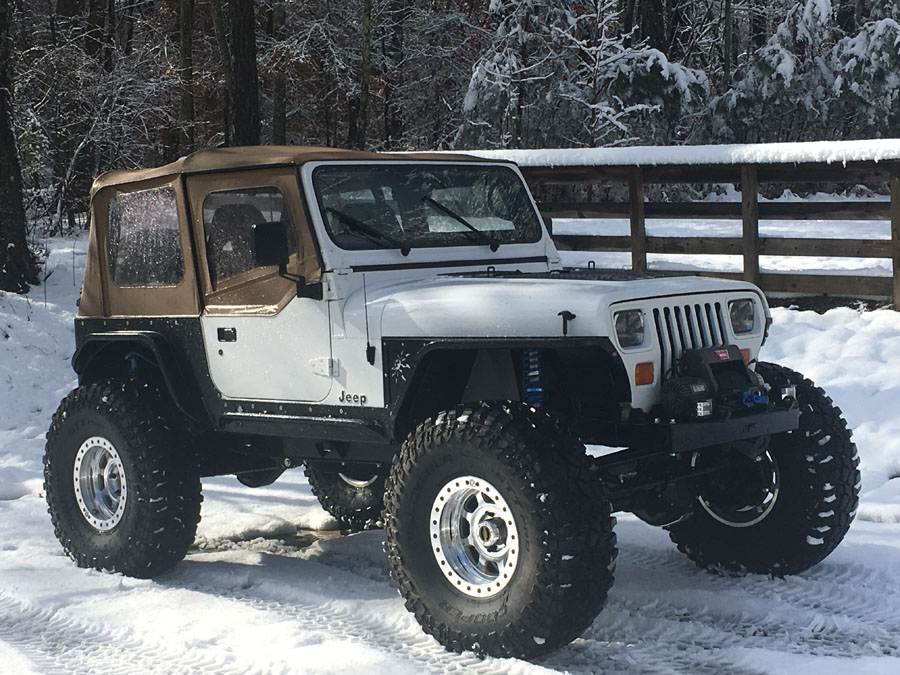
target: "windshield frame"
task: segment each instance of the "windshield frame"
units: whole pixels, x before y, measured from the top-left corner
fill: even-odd
[[[346,247],[337,237],[330,226],[326,214],[329,209],[325,205],[315,180],[315,175],[320,169],[338,167],[385,168],[427,166],[466,169],[486,168],[509,171],[516,182],[520,184],[529,209],[535,219],[536,228],[533,237],[523,237],[515,241],[498,241],[500,251],[511,246],[533,246],[541,244],[548,235],[545,224],[532,195],[519,170],[513,163],[482,161],[437,160],[396,159],[391,158],[377,161],[356,160],[316,162],[306,166],[303,172],[308,202],[315,203],[317,227],[342,254],[358,254],[371,255],[387,251],[400,255],[400,248],[388,246],[374,246]],[[496,256],[495,247],[488,241],[498,230],[480,230],[486,237],[477,237],[465,230],[454,231],[460,235],[453,240],[441,242],[418,242],[414,240],[404,241],[411,251],[438,251],[456,249],[488,249],[492,251],[488,256]]]

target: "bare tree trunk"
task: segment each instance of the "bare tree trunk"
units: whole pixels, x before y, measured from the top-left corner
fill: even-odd
[[[61,17],[70,18],[77,15],[81,6],[83,3],[78,0],[57,0],[56,14]]]
[[[664,0],[643,0],[641,7],[642,7],[641,27],[643,36],[647,41],[650,47],[665,51],[667,45],[666,34],[666,9]]]
[[[621,24],[622,33],[626,35],[630,34],[634,27],[635,18],[636,0],[620,0]],[[625,41],[625,46],[630,46],[632,42],[631,37],[627,37]]]
[[[227,28],[221,0],[210,0],[211,16],[226,87],[223,105],[223,112],[225,131],[225,145],[258,145],[260,141],[260,120],[255,30],[255,13],[253,0],[229,0],[229,24]]]
[[[514,148],[524,148],[529,146],[525,145],[526,126],[524,118],[526,108],[527,86],[523,78],[519,78],[516,82],[516,103],[514,115],[514,136],[512,146]],[[527,69],[530,64],[530,55],[528,49],[528,39],[522,39],[520,45],[520,69],[527,74]],[[522,21],[523,25],[527,26],[530,22],[530,16],[526,11]]]
[[[389,33],[383,40],[383,58],[385,65],[384,108],[384,144],[386,149],[392,149],[401,142],[403,134],[402,103],[399,96],[403,90],[404,78],[405,38],[405,25],[409,11],[409,4],[403,0],[392,0],[389,11],[390,29]]]
[[[13,62],[11,32],[11,1],[0,0],[0,289],[15,292],[25,292],[30,284],[37,283],[37,268],[26,241],[26,227],[21,172],[12,125],[12,68]]]
[[[101,55],[104,39],[105,13],[104,0],[88,0],[88,12],[85,21],[86,30],[85,33],[85,49],[87,53],[93,56]]]
[[[271,140],[272,144],[281,145],[286,144],[286,80],[285,69],[287,65],[284,61],[283,50],[277,46],[279,56],[275,61],[272,76],[272,123]],[[284,39],[285,15],[285,7],[283,1],[276,1],[271,11],[271,36],[277,41]]]
[[[255,32],[255,12],[253,0],[230,0],[232,33],[231,38],[233,73],[233,93],[231,102],[234,133],[233,141],[235,145],[258,145],[260,141],[260,115],[259,106],[257,58]]]
[[[106,0],[106,7],[104,49],[104,69],[108,72],[112,72],[115,64],[115,53],[117,48],[116,39],[116,27],[117,23],[116,0]]]
[[[180,0],[180,65],[179,76],[181,91],[180,111],[179,115],[180,127],[180,151],[185,154],[193,151],[195,147],[194,128],[193,61],[193,42],[194,0]]]
[[[223,99],[223,119],[224,145],[231,146],[233,140],[231,114],[231,101],[234,85],[234,72],[232,58],[232,51],[229,41],[222,8],[222,0],[210,0],[210,7],[213,27],[219,54],[225,88]]]
[[[860,4],[858,0],[839,0],[836,7],[837,23],[845,32],[849,33],[856,32],[858,25],[858,8]]]
[[[349,110],[348,137],[348,145],[353,148],[364,149],[366,144],[367,129],[369,86],[371,77],[372,15],[372,0],[363,0],[361,22],[362,35],[360,75],[359,80],[359,91],[355,100],[351,100]]]
[[[669,17],[667,30],[666,47],[665,53],[669,59],[673,61],[683,59],[685,52],[684,45],[682,38],[686,30],[687,17],[689,4],[678,0],[670,0],[669,7]]]
[[[732,0],[724,0],[724,12],[723,67],[723,88],[727,88],[732,83],[733,69],[733,5]]]
[[[125,5],[122,9],[120,15],[120,24],[117,28],[120,33],[119,40],[123,56],[127,57],[131,55],[133,43],[134,25],[134,17],[135,7],[132,5]],[[110,0],[113,4],[115,0]]]
[[[766,0],[751,0],[749,9],[750,15],[750,30],[753,49],[758,49],[764,46],[768,37],[767,28],[768,9]]]

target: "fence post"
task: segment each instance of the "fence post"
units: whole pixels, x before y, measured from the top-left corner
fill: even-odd
[[[629,170],[629,191],[630,213],[632,260],[632,269],[638,271],[645,271],[647,267],[647,242],[645,224],[644,201],[644,187],[642,171],[640,167],[634,167]]]
[[[741,173],[742,217],[743,231],[743,274],[745,280],[758,285],[760,280],[759,263],[759,232],[758,179],[756,166],[741,166]]]
[[[893,290],[892,302],[894,310],[900,310],[900,164],[894,163],[891,167],[890,189],[891,195],[891,234]]]

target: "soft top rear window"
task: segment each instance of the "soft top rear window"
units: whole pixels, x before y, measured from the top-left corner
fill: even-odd
[[[313,171],[313,184],[327,232],[340,248],[354,250],[388,248],[412,249],[422,247],[439,247],[473,245],[489,245],[496,249],[499,245],[536,242],[542,237],[542,227],[523,182],[513,170],[505,166],[426,164],[393,164],[359,165],[321,165]]]
[[[110,269],[114,283],[120,286],[177,286],[184,278],[184,264],[175,192],[171,185],[155,188],[118,194],[109,201],[109,218],[108,247]]]

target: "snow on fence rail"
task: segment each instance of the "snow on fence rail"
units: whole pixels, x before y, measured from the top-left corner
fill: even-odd
[[[539,202],[542,215],[551,218],[630,218],[630,236],[560,235],[553,237],[562,250],[631,252],[633,269],[647,269],[647,254],[727,254],[743,256],[743,273],[709,272],[700,274],[745,279],[758,284],[766,293],[806,293],[900,298],[900,138],[879,140],[710,146],[653,147],[541,150],[477,151],[479,156],[517,161],[532,187],[549,184],[589,184],[616,183],[629,185],[629,202]],[[812,183],[855,184],[888,182],[891,190],[891,202],[837,202],[759,203],[758,190],[761,183],[797,184]],[[891,240],[759,237],[759,219],[832,220],[891,220]],[[885,258],[892,260],[892,277],[760,273],[759,255]],[[644,185],[681,183],[739,183],[743,199],[738,203],[678,203],[644,202]],[[742,220],[742,237],[647,237],[644,221],[648,218],[732,218]]]

